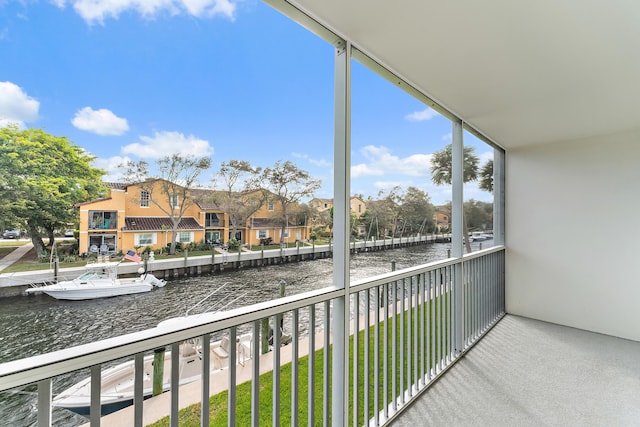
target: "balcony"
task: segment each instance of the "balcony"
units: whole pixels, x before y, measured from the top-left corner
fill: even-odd
[[[21,388],[29,384],[37,384],[39,425],[50,425],[52,398],[59,392],[54,386],[57,376],[88,368],[91,373],[91,425],[145,425],[168,414],[175,426],[179,408],[206,399],[222,386],[229,390],[223,424],[234,425],[250,420],[252,425],[261,425],[266,418],[274,424],[344,425],[351,424],[387,425],[437,380],[504,315],[504,247],[498,246],[457,259],[453,258],[386,274],[354,283],[347,289],[326,289],[280,299],[230,311],[212,321],[200,318],[187,319],[176,325],[161,327],[0,365],[0,391]],[[202,368],[202,380],[183,387],[172,387],[171,391],[144,401],[144,357],[160,347],[170,348],[172,354],[180,354],[180,343],[195,338],[207,349],[207,343],[227,337],[232,344],[241,334],[255,337],[243,354],[233,344],[228,349],[228,368],[221,370]],[[100,419],[101,366],[123,358],[131,360],[135,367],[133,406]],[[262,355],[263,320],[277,332],[281,324],[284,335],[274,334],[271,349]],[[249,413],[238,404],[239,387],[248,387],[251,403]],[[179,358],[171,358],[171,384],[178,384]],[[220,417],[220,412],[203,411],[200,420],[201,425],[209,425],[211,415]],[[272,387],[268,392],[260,388],[264,372],[271,378]],[[205,367],[215,362],[209,351],[200,353]],[[291,337],[291,344],[281,346],[283,337]],[[305,372],[321,372],[318,378]]]
[[[640,395],[640,343],[508,314],[472,349],[410,407],[390,425],[396,427],[426,425],[443,426],[563,426],[568,425],[591,426],[635,426],[640,418],[640,407],[637,400]]]
[[[89,224],[88,226],[89,230],[115,230],[118,228],[117,221],[117,211],[89,211]]]

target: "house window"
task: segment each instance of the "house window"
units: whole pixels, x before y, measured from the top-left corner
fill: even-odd
[[[179,208],[179,196],[175,194],[170,196],[170,205],[172,209],[176,209]]]
[[[274,211],[274,202],[272,201],[268,201],[268,210],[270,211]]]
[[[221,226],[219,218],[217,214],[213,213],[206,213],[205,216],[205,227]]]
[[[142,190],[140,194],[140,207],[149,207],[150,197],[150,193],[147,191]]]
[[[268,238],[268,232],[265,230],[257,230],[257,238],[260,239],[264,239]]]
[[[359,204],[358,207],[358,213],[361,213],[362,211],[362,205]]]
[[[136,234],[134,238],[134,243],[135,241],[136,246],[148,246],[152,245],[156,243],[156,235],[153,233],[144,233],[142,234]]]
[[[205,238],[207,243],[211,244],[216,243],[220,243],[220,232],[218,231],[207,231],[205,234]]]
[[[190,243],[192,239],[191,238],[191,233],[189,232],[179,232],[177,237],[177,241],[181,243]]]

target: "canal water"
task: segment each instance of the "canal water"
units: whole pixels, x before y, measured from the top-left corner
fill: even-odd
[[[224,284],[222,288],[193,312],[217,310],[229,301],[236,299],[226,310],[278,298],[280,280],[286,281],[285,294],[291,295],[330,286],[332,278],[332,259],[320,259],[311,261],[237,270],[228,270],[222,273],[170,280],[165,287],[143,294],[84,301],[62,301],[43,295],[0,298],[0,363],[49,352],[153,327],[163,320],[184,315],[187,310]],[[383,251],[362,253],[352,256],[350,267],[352,281],[391,271],[392,260],[401,269],[445,258],[451,243],[441,244],[440,243]],[[0,392],[0,426],[18,427],[36,425],[35,408],[36,401],[35,386],[20,391]],[[53,408],[53,424],[57,426],[72,427],[88,422],[86,418],[61,409]],[[54,395],[80,379],[89,375],[87,371],[55,379],[53,386]]]

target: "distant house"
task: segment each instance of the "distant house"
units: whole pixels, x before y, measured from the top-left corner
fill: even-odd
[[[162,208],[151,200],[152,194],[160,194],[161,180],[157,180],[151,192],[145,190],[138,184],[106,183],[110,191],[107,197],[79,204],[80,215],[79,234],[79,253],[113,254],[140,247],[148,247],[155,251],[165,247],[172,242],[172,234],[173,224],[167,212],[179,204],[180,200],[171,200],[171,207],[167,195],[159,196],[154,199]],[[216,203],[215,191],[198,189],[188,193],[195,201],[185,211],[178,225],[177,241],[184,244],[193,243],[223,244],[234,238],[242,244],[253,246],[259,245],[261,239],[270,237],[274,243],[290,243],[309,239],[310,226],[296,223],[293,217],[289,219],[283,238],[281,238],[281,223],[277,220],[281,207],[269,199],[250,217],[241,219],[233,236],[233,226],[227,213]]]
[[[333,199],[328,199],[314,198],[309,202],[309,206],[314,209],[320,212],[326,211],[331,209],[334,205]],[[358,197],[354,196],[350,198],[350,208],[352,212],[356,214],[357,217],[360,217],[366,210],[366,203]]]
[[[333,199],[314,198],[309,202],[309,206],[314,209],[320,212],[322,212],[331,209],[333,206]]]
[[[451,229],[451,222],[450,209],[446,206],[437,206],[434,215],[433,213],[433,218],[434,226],[437,232],[442,232],[440,231],[446,230],[447,231]]]

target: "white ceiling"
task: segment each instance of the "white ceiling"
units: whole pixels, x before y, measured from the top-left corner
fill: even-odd
[[[508,149],[525,145],[563,141],[640,129],[640,8],[639,0],[542,0],[530,1],[496,0],[291,0],[295,5],[409,82],[502,146]]]

